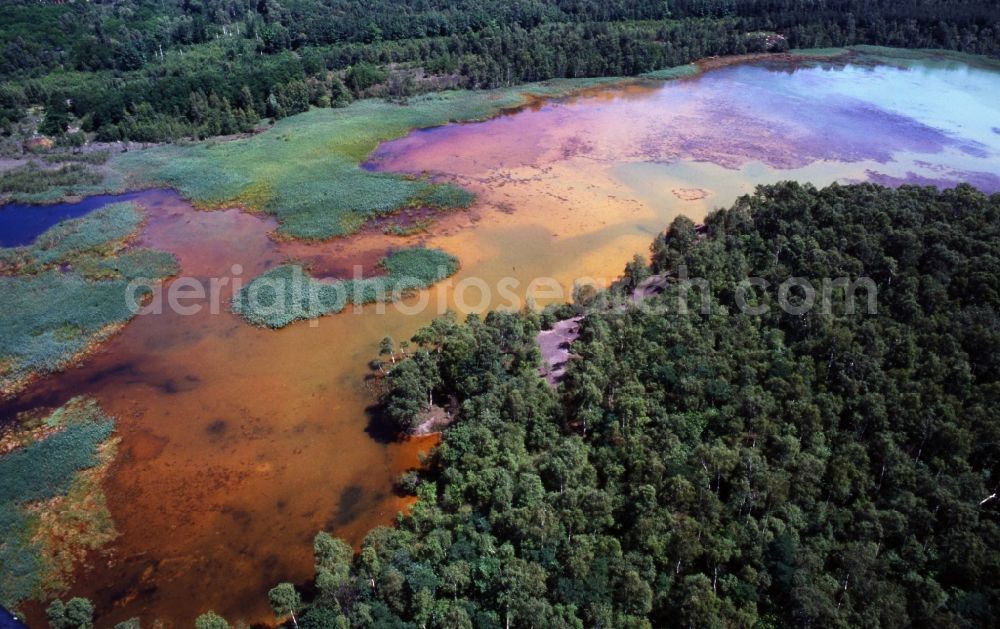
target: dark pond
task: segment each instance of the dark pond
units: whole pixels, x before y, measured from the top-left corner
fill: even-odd
[[[43,232],[63,220],[77,218],[106,205],[113,203],[132,200],[142,193],[132,192],[119,195],[101,195],[88,197],[76,203],[65,203],[46,205],[11,204],[0,206],[0,246],[9,247],[30,244]]]

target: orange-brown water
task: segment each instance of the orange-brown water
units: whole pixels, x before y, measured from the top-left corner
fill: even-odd
[[[365,409],[372,401],[364,386],[365,361],[372,356],[371,340],[383,333],[377,319],[362,316],[329,319],[316,329],[301,325],[278,333],[249,327],[223,309],[184,317],[166,309],[163,314],[140,316],[82,366],[37,384],[16,405],[55,405],[76,394],[92,395],[119,420],[120,453],[106,486],[110,509],[121,536],[80,571],[72,593],[90,596],[98,603],[102,626],[136,615],[188,627],[199,612],[212,608],[235,619],[267,620],[266,591],[268,583],[308,577],[312,534],[325,528],[356,542],[375,524],[387,523],[406,503],[391,492],[392,477],[417,462],[416,451],[431,447],[432,441],[383,444],[367,435]],[[245,278],[253,277],[283,257],[268,235],[274,223],[239,211],[197,212],[171,192],[155,191],[138,197],[150,217],[142,236],[143,244],[177,252],[183,275],[204,278],[229,275],[233,264],[242,265]],[[224,303],[231,293],[223,289]]]
[[[289,257],[306,260],[324,274],[349,275],[355,262],[367,269],[391,248],[419,242],[458,255],[463,267],[455,277],[403,303],[431,305],[418,314],[403,314],[395,306],[371,306],[274,331],[251,328],[229,313],[140,315],[81,367],[41,381],[15,402],[14,408],[59,404],[72,395],[90,394],[119,419],[120,453],[105,488],[120,537],[79,571],[74,593],[95,599],[102,627],[135,616],[186,628],[200,612],[212,609],[232,620],[268,621],[266,590],[279,581],[306,582],[311,575],[311,537],[322,528],[357,543],[371,527],[388,523],[408,502],[391,491],[393,477],[417,462],[417,452],[433,446],[433,439],[394,444],[370,435],[367,409],[373,401],[364,378],[380,337],[406,339],[437,312],[437,304],[467,312],[507,304],[495,287],[507,277],[509,293],[523,296],[532,279],[550,276],[565,288],[562,295],[534,291],[537,303],[564,300],[575,278],[612,279],[678,213],[698,219],[761,182],[800,177],[822,185],[840,179],[863,179],[872,167],[903,176],[917,154],[949,156],[956,150],[944,136],[892,117],[873,125],[859,117],[859,130],[835,145],[820,142],[843,112],[797,120],[805,105],[793,99],[780,117],[767,103],[769,85],[791,76],[753,67],[754,77],[722,70],[693,81],[609,89],[476,124],[454,125],[417,133],[382,147],[373,158],[380,169],[416,172],[429,171],[475,190],[480,198],[471,210],[442,217],[427,233],[402,239],[373,230],[328,244],[274,243],[272,220],[234,210],[197,212],[171,192],[151,191],[138,198],[150,215],[142,244],[178,253],[184,276],[229,276],[238,263],[245,281]],[[759,82],[759,92],[734,100],[731,90]],[[482,301],[472,279],[480,278],[493,294]],[[822,80],[810,73],[796,80]]]

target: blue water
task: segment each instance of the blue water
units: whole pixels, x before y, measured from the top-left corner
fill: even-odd
[[[9,247],[30,244],[41,234],[54,225],[66,219],[77,218],[111,203],[133,200],[142,192],[132,192],[119,195],[100,195],[88,197],[77,203],[68,203],[48,205],[36,205],[12,204],[0,206],[0,247]]]
[[[27,629],[27,627],[15,616],[10,612],[1,606],[0,607],[0,629]]]

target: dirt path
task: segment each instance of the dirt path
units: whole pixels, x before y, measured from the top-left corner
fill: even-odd
[[[445,427],[452,423],[454,419],[453,415],[443,408],[436,405],[431,405],[431,407],[420,415],[421,422],[412,430],[411,436],[424,436],[439,432]]]
[[[570,319],[559,321],[549,330],[544,330],[537,335],[537,341],[542,353],[543,365],[540,370],[542,376],[553,386],[557,385],[565,375],[566,365],[571,355],[570,344],[580,336],[580,326],[583,316],[578,316]]]

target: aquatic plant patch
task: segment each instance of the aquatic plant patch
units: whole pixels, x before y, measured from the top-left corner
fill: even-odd
[[[125,300],[127,282],[122,280],[92,282],[77,274],[51,270],[38,275],[20,276],[0,276],[0,291],[4,296],[4,307],[0,313],[0,357],[10,360],[6,370],[0,374],[0,390],[13,389],[33,373],[48,373],[60,370],[69,364],[75,356],[131,318],[132,314]]]
[[[53,169],[43,169],[32,163],[0,174],[0,193],[40,193],[53,186],[64,187],[80,185],[95,185],[102,180],[101,174],[80,163],[73,163]]]
[[[279,266],[257,277],[233,297],[232,310],[253,325],[272,328],[282,328],[296,321],[316,318],[323,315],[338,313],[348,306],[398,300],[416,290],[420,290],[455,273],[458,268],[458,259],[442,251],[423,248],[411,248],[394,252],[382,260],[380,264],[387,274],[373,277],[325,282],[309,276],[299,265],[287,264]]]
[[[108,257],[84,256],[74,261],[74,269],[86,279],[95,280],[121,279],[127,282],[141,278],[151,279],[168,277],[177,273],[178,267],[175,257],[170,253],[147,248],[130,248],[117,255]]]
[[[144,215],[132,202],[107,206],[83,217],[54,225],[28,246],[0,249],[0,293],[4,295],[4,307],[0,312],[0,396],[10,396],[34,374],[50,373],[66,367],[79,355],[117,329],[134,315],[126,299],[128,282],[138,278],[161,279],[177,273],[177,262],[171,254],[147,249],[124,249],[141,224]]]
[[[114,420],[103,413],[94,400],[75,398],[59,409],[18,428],[27,432],[43,427],[42,436],[0,456],[0,604],[11,607],[26,599],[43,595],[52,586],[59,585],[75,558],[88,548],[94,548],[114,535],[113,528],[100,488],[99,477],[86,471],[108,465],[113,454],[113,444],[110,439],[114,429]]]
[[[661,80],[672,80],[692,77],[698,75],[700,71],[699,67],[695,64],[686,64],[686,65],[670,67],[642,74],[641,77],[645,78]]]
[[[857,54],[860,61],[894,66],[902,68],[910,68],[926,64],[930,60],[940,63],[958,63],[970,66],[974,68],[1000,71],[1000,60],[988,56],[969,54],[952,50],[930,49],[912,49],[870,45],[855,45],[847,49]]]
[[[116,203],[104,207],[82,217],[58,223],[41,234],[32,244],[18,247],[0,248],[0,273],[28,273],[37,272],[58,265],[72,263],[74,258],[87,254],[110,255],[124,247],[128,239],[134,235],[142,222],[143,214],[134,203]]]
[[[789,51],[796,56],[814,59],[819,58],[835,58],[850,54],[850,49],[846,48],[830,47],[825,48],[810,48],[796,49]]]
[[[94,168],[107,159],[107,154],[89,153],[75,160],[75,156],[57,162],[58,166],[44,169],[31,161],[23,166],[0,173],[0,200],[27,203],[52,203],[66,198],[84,196],[114,190],[120,187],[121,181],[117,175],[107,169]]]

